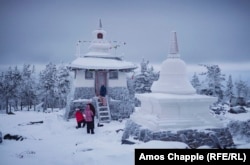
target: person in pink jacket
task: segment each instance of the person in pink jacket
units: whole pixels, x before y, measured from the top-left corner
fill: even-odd
[[[86,106],[85,110],[84,110],[86,125],[87,123],[87,131],[88,135],[89,133],[94,134],[94,121],[93,117],[94,119],[94,114],[90,107],[90,103],[89,102]]]

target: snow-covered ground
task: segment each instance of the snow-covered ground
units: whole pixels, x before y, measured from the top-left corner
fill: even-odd
[[[75,129],[76,123],[75,119],[71,119],[67,121],[63,119],[64,110],[60,110],[49,113],[20,111],[15,112],[15,115],[0,114],[0,130],[3,136],[7,134],[23,136],[24,140],[11,140],[3,139],[3,141],[0,145],[0,164],[7,165],[46,165],[44,164],[53,165],[82,165],[86,164],[97,165],[103,164],[114,165],[130,165],[134,164],[134,149],[137,148],[187,148],[186,144],[179,142],[174,142],[152,141],[145,143],[131,139],[130,140],[136,143],[133,145],[121,144],[121,139],[126,120],[120,121],[113,121],[104,125],[103,127],[95,127],[95,134],[86,134],[86,128]],[[232,119],[250,119],[250,112],[242,114],[229,114],[225,117]],[[245,141],[237,141],[239,148],[250,148],[250,143],[246,143]],[[38,122],[34,124],[30,124],[30,122]],[[38,121],[44,121],[41,123]]]

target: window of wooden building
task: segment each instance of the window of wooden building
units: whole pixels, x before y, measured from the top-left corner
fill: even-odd
[[[89,70],[86,70],[85,73],[85,79],[93,79],[94,78],[94,74],[93,71]]]
[[[109,74],[109,79],[118,79],[118,71],[110,71]]]

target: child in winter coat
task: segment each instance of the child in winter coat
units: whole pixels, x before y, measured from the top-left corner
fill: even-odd
[[[86,124],[87,124],[87,133],[90,134],[88,133],[94,134],[94,121],[93,117],[94,119],[94,114],[92,110],[91,111],[90,103],[88,103],[84,111]]]
[[[77,128],[81,128],[81,124],[84,129],[86,122],[85,124],[85,120],[83,114],[78,107],[76,110],[75,116],[77,123],[76,129]]]
[[[95,119],[94,121],[96,112],[94,105],[91,103],[87,103],[90,105],[90,109],[93,113],[93,117],[92,117],[94,125],[95,125]]]

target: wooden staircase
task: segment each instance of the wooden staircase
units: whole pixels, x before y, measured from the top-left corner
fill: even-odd
[[[111,120],[111,116],[110,112],[109,101],[107,96],[104,97],[104,98],[106,101],[106,105],[103,105],[99,97],[95,97],[95,99],[94,99],[96,104],[97,112],[97,117],[99,121],[99,123],[109,123]]]

